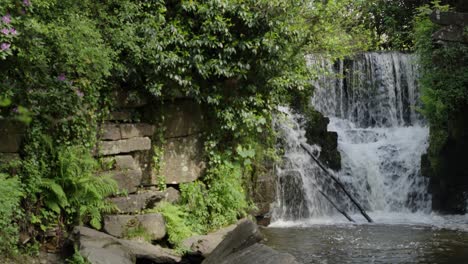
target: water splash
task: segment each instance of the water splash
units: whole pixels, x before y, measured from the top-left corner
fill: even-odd
[[[376,221],[382,221],[404,219],[403,215],[426,215],[430,212],[430,196],[427,192],[428,180],[420,175],[420,157],[426,150],[429,131],[421,115],[417,112],[419,97],[417,82],[417,71],[412,55],[393,52],[387,53],[364,53],[352,59],[333,63],[318,56],[308,56],[309,65],[323,70],[328,73],[313,81],[316,88],[314,96],[311,100],[313,106],[330,119],[328,130],[338,132],[338,147],[342,157],[342,170],[336,174]],[[284,144],[286,165],[278,169],[279,175],[278,206],[274,209],[273,218],[279,222],[284,221],[308,222],[326,218],[337,213],[320,194],[319,190],[323,191],[341,206],[351,212],[356,212],[351,204],[322,174],[299,145],[305,142],[304,132],[301,128],[301,115],[291,113],[289,109],[281,108],[288,122],[277,122],[277,127],[284,139]],[[321,150],[316,146],[310,146],[318,156]]]

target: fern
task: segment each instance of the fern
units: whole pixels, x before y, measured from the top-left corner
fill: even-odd
[[[58,214],[63,214],[69,224],[79,224],[88,223],[93,227],[97,229],[101,229],[102,213],[110,213],[116,209],[114,205],[104,199],[118,191],[117,183],[107,175],[97,175],[98,163],[90,154],[86,149],[78,146],[55,148],[48,137],[43,137],[43,146],[49,153],[50,162],[48,171],[43,159],[39,163],[43,174],[39,186],[42,193],[44,204],[52,211]]]

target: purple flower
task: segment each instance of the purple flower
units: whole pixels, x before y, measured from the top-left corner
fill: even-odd
[[[23,4],[27,7],[29,7],[31,4],[29,0],[23,0]]]
[[[84,93],[79,89],[78,89],[74,92],[76,93],[78,97],[82,98],[84,95]]]
[[[1,33],[5,35],[8,35],[10,32],[10,30],[6,28],[4,28],[0,30]]]
[[[17,29],[11,28],[10,30],[10,34],[14,36],[18,34],[16,30]]]
[[[63,73],[61,73],[57,78],[58,80],[64,82],[66,79],[66,75]]]
[[[11,45],[10,43],[2,43],[0,46],[0,50],[3,51],[5,51],[9,49]]]
[[[1,19],[3,23],[8,24],[10,24],[11,20],[11,15],[7,13],[6,15],[1,18],[3,19]]]
[[[13,113],[18,114],[19,112],[19,111],[18,107],[14,107],[12,110]]]

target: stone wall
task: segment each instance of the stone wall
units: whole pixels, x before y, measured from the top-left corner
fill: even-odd
[[[12,161],[20,159],[19,153],[21,149],[22,140],[24,135],[23,135],[25,128],[24,124],[20,122],[12,120],[8,120],[2,119],[4,120],[0,120],[0,165],[6,164]]]

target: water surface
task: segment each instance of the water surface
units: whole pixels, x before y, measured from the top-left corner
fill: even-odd
[[[307,227],[290,227],[286,228],[270,227],[263,230],[266,239],[265,244],[282,252],[286,252],[295,256],[297,260],[303,263],[450,263],[457,264],[468,263],[468,232],[461,230],[454,230],[429,226],[407,225],[393,225],[373,224],[367,225],[343,224],[333,225],[315,225]]]

